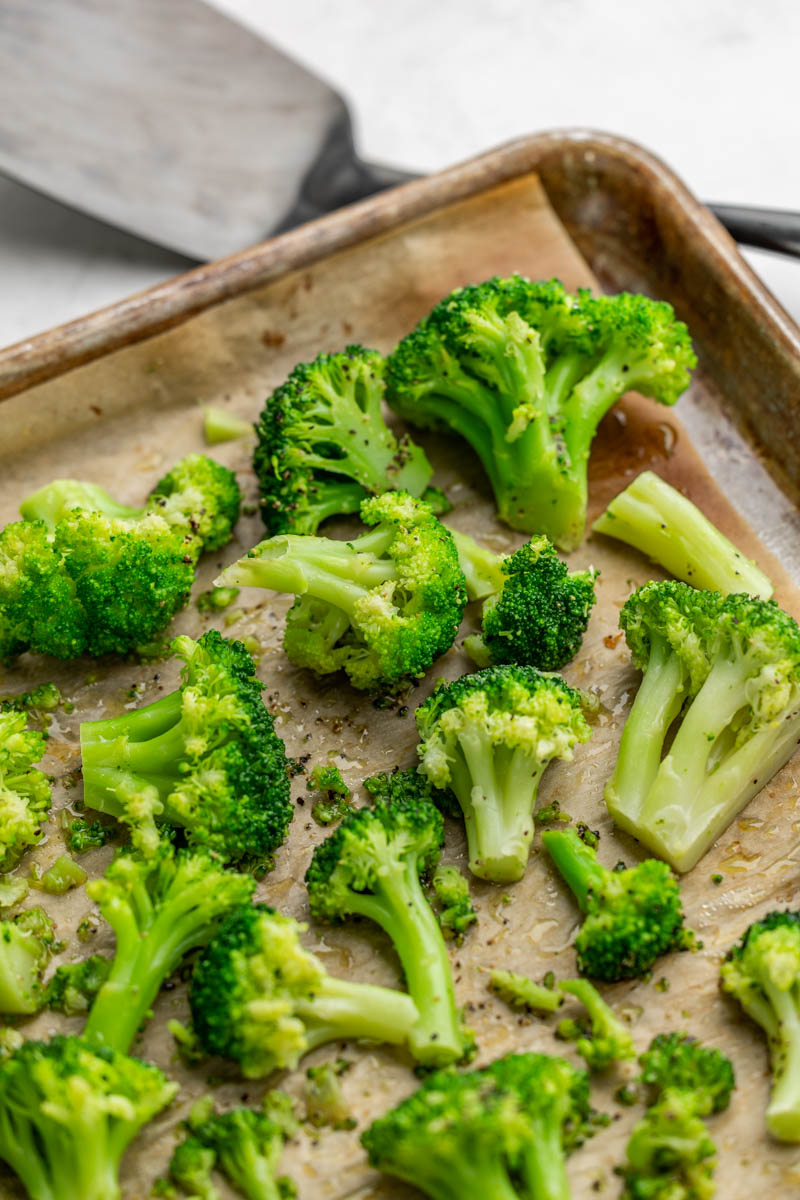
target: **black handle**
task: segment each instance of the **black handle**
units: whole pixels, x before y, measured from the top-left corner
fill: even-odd
[[[744,206],[709,204],[710,209],[738,242],[751,247],[760,248],[795,257],[800,257],[800,213],[787,211]]]

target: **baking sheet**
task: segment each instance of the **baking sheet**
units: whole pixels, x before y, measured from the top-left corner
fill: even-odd
[[[388,351],[434,302],[456,285],[517,269],[536,278],[557,274],[570,287],[593,282],[588,268],[555,217],[537,180],[529,175],[237,298],[171,331],[4,402],[0,410],[0,521],[14,520],[18,498],[58,474],[93,478],[124,501],[138,503],[173,460],[202,446],[200,404],[213,401],[250,418],[295,362],[354,340]],[[760,1034],[717,989],[718,962],[754,916],[793,901],[800,836],[795,767],[788,765],[682,884],[688,921],[704,941],[703,951],[663,958],[648,983],[614,985],[605,993],[628,1013],[639,1049],[661,1029],[686,1029],[722,1047],[735,1061],[739,1087],[729,1112],[712,1120],[712,1135],[719,1145],[718,1195],[735,1200],[759,1193],[780,1200],[795,1194],[800,1183],[800,1149],[772,1144],[762,1129],[768,1082],[766,1047]],[[279,647],[286,599],[262,592],[242,591],[243,618],[225,632],[256,637],[263,648],[259,671],[289,753],[338,764],[351,787],[372,772],[415,762],[413,710],[440,676],[455,677],[471,667],[459,649],[452,650],[399,710],[376,710],[368,699],[333,682],[320,686],[286,662]],[[517,1016],[487,993],[484,967],[501,966],[531,974],[574,975],[575,907],[536,850],[523,881],[505,889],[470,879],[481,923],[453,953],[458,1000],[468,1006],[483,1063],[513,1048],[572,1054],[552,1038],[551,1022]],[[658,574],[639,555],[606,539],[590,537],[569,559],[573,568],[593,564],[601,569],[597,604],[581,653],[564,673],[571,682],[598,688],[603,707],[591,743],[577,749],[573,763],[550,766],[539,792],[543,804],[557,797],[566,811],[601,831],[602,861],[637,860],[635,844],[613,832],[601,799],[636,679],[617,629],[618,611],[631,588]],[[595,445],[591,468],[591,509],[594,514],[637,472],[650,466],[686,492],[779,583],[778,600],[800,616],[794,585],[715,487],[673,411],[634,398],[608,416]],[[62,851],[57,809],[80,798],[76,778],[79,721],[123,711],[134,683],[141,689],[136,704],[148,703],[173,686],[177,673],[171,665],[136,666],[84,661],[68,664],[26,658],[0,678],[0,692],[10,692],[52,677],[76,706],[72,715],[56,714],[46,766],[58,779],[48,841],[31,856],[45,868]],[[212,1076],[231,1080],[217,1091],[224,1102],[258,1101],[264,1087],[243,1083],[216,1061],[191,1072],[176,1062],[166,1020],[187,1017],[184,987],[163,992],[137,1052],[156,1060],[182,1085],[173,1108],[145,1130],[126,1159],[123,1175],[125,1200],[143,1199],[170,1156],[175,1126]],[[283,1167],[299,1184],[301,1200],[414,1195],[368,1170],[355,1132],[301,1133],[285,1154]],[[418,434],[456,511],[447,519],[502,552],[524,540],[495,521],[493,504],[478,464],[458,441]],[[416,1086],[409,1059],[399,1050],[347,1046],[353,1065],[342,1084],[361,1127]],[[369,982],[400,985],[397,963],[381,933],[364,927],[311,929],[306,940],[331,970]],[[620,1190],[612,1171],[639,1110],[621,1110],[611,1097],[624,1071],[596,1091],[598,1104],[618,1118],[569,1161],[575,1200]],[[257,897],[307,920],[303,875],[313,844],[325,835],[299,804],[289,840]],[[236,543],[203,562],[195,591],[263,535],[257,516],[241,520]],[[68,939],[91,905],[81,888],[63,899],[44,899]],[[249,501],[256,498],[246,442],[214,448],[215,456],[238,470]],[[299,1095],[304,1067],[341,1052],[329,1046],[304,1059],[299,1070],[274,1082]],[[27,1025],[26,1033],[41,1035],[81,1025],[46,1013]],[[196,634],[223,619],[202,619],[191,606],[175,621],[175,630]],[[448,826],[446,860],[465,865],[463,833],[452,821]],[[71,940],[64,959],[112,947],[100,932],[88,947]],[[91,875],[100,873],[111,854],[109,847],[80,858]],[[0,1196],[21,1196],[11,1180],[1,1179]],[[475,628],[480,609],[473,606],[462,632]],[[298,799],[306,793],[302,775],[293,784]]]

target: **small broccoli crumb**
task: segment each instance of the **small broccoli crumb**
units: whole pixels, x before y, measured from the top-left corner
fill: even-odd
[[[218,612],[227,608],[237,599],[240,589],[233,587],[212,587],[212,589],[198,595],[195,602],[199,612],[206,614]]]
[[[49,713],[55,710],[62,702],[62,695],[59,688],[51,682],[47,682],[38,686],[31,691],[9,696],[0,696],[0,711],[23,711],[35,713]]]
[[[711,877],[712,884],[717,885],[721,884],[723,881],[723,876],[720,874],[713,874]]]
[[[74,888],[82,885],[88,877],[86,871],[81,867],[67,854],[62,854],[44,874],[39,875],[32,870],[29,880],[30,886],[53,895],[62,895]]]
[[[578,835],[585,845],[592,849],[596,849],[599,845],[600,838],[599,831],[592,831],[586,824],[579,822],[576,826]]]
[[[83,943],[91,941],[100,928],[98,917],[93,914],[89,914],[81,920],[77,927],[76,933],[77,939]]]
[[[45,994],[45,1004],[52,1010],[61,1012],[69,1016],[83,1015],[87,1013],[91,1004],[108,975],[110,967],[110,960],[100,955],[93,955],[86,959],[59,966],[48,983]]]
[[[341,1058],[307,1069],[304,1087],[304,1098],[307,1121],[316,1128],[329,1126],[337,1130],[347,1130],[355,1128],[357,1123],[343,1095],[340,1082],[341,1078],[350,1068],[352,1064],[347,1060]]]
[[[176,1019],[172,1019],[167,1022],[167,1028],[175,1042],[175,1047],[178,1057],[186,1066],[193,1067],[198,1065],[206,1060],[207,1056],[200,1041],[191,1025],[187,1025]]]
[[[588,981],[580,979],[563,981],[558,984],[560,991],[574,997],[583,1005],[587,1016],[575,1019],[566,1018],[560,1022],[555,1035],[563,1040],[574,1042],[576,1050],[585,1060],[592,1071],[604,1071],[615,1062],[635,1058],[633,1039],[619,1017]]]
[[[446,937],[453,938],[459,946],[463,941],[465,932],[478,919],[470,895],[468,882],[457,867],[439,864],[436,869],[432,878],[432,884],[437,903],[435,910],[441,927]]]
[[[78,817],[69,821],[66,839],[68,848],[75,853],[83,853],[93,848],[98,848],[103,846],[118,834],[120,828],[114,823],[104,823],[98,820],[89,821],[82,817]]]
[[[325,826],[340,820],[352,810],[352,792],[342,779],[339,769],[333,764],[324,765],[318,764],[312,769],[307,782],[307,788],[312,791],[324,793],[324,797],[314,803],[312,809],[312,817],[319,824]]]
[[[563,1003],[563,995],[553,987],[554,979],[539,985],[526,976],[501,969],[493,969],[490,974],[489,989],[513,1008],[539,1012],[550,1013],[557,1011]]]
[[[656,981],[654,986],[657,991],[661,993],[665,993],[669,991],[670,987],[670,981],[665,976]]]
[[[554,800],[551,804],[538,810],[535,815],[535,820],[537,825],[551,824],[556,822],[569,823],[573,820],[572,816],[562,811],[558,800]]]

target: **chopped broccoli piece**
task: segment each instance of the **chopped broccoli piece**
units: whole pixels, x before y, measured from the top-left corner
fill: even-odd
[[[167,1029],[175,1041],[177,1054],[181,1061],[191,1067],[196,1066],[206,1060],[207,1056],[196,1033],[191,1025],[185,1025],[177,1019],[172,1019],[167,1022]]]
[[[62,702],[63,698],[59,688],[50,681],[36,686],[32,691],[0,697],[0,712],[9,710],[39,713],[48,713],[54,711]]]
[[[176,637],[171,648],[184,662],[181,685],[176,691],[132,713],[80,725],[85,803],[132,826],[134,843],[146,854],[160,844],[156,820],[180,827],[190,845],[204,846],[225,861],[266,860],[283,841],[293,814],[284,746],[261,699],[262,684],[256,679],[253,661],[241,642],[224,639],[216,630],[209,630],[195,642],[187,636]]]
[[[741,940],[730,951],[721,969],[722,989],[737,999],[744,1010],[766,1033],[771,1057],[773,1081],[772,1092],[766,1115],[767,1128],[774,1137],[785,1142],[800,1142],[800,912],[771,912],[749,926]]]
[[[502,969],[493,969],[490,973],[489,989],[511,1007],[517,1009],[548,1013],[556,1012],[563,1005],[563,994],[554,987],[543,984],[538,984],[527,976]]]
[[[228,410],[220,407],[209,405],[203,408],[203,425],[204,437],[207,444],[212,445],[240,439],[250,436],[254,433],[253,423],[245,420]]]
[[[342,778],[338,768],[332,764],[324,765],[318,764],[312,769],[306,786],[311,790],[325,793],[325,798],[317,800],[312,807],[312,817],[318,824],[328,825],[344,817],[352,808],[351,791]]]
[[[585,524],[588,462],[591,443],[601,418],[626,391],[635,389],[665,405],[673,405],[689,384],[689,372],[696,362],[685,325],[675,320],[671,305],[638,295],[592,296],[585,289],[571,296],[558,281],[536,282],[514,276],[460,288],[449,295],[400,343],[388,360],[387,395],[390,404],[412,424],[458,434],[468,441],[480,459],[492,485],[500,517],[516,529],[545,534],[566,551],[581,541]]]
[[[746,593],[768,601],[775,590],[767,576],[752,562],[744,557],[693,503],[653,472],[645,471],[612,500],[605,512],[593,523],[592,530],[615,538],[632,546],[660,565],[676,578],[698,588],[712,590],[723,594]]]
[[[74,888],[82,885],[88,877],[86,872],[67,854],[62,854],[42,876],[31,875],[29,881],[31,886],[37,889],[53,895],[62,895]]]
[[[565,1156],[591,1133],[588,1077],[561,1058],[528,1053],[507,1056],[482,1069],[461,1074],[443,1071],[431,1075],[415,1093],[372,1123],[360,1137],[372,1166],[412,1184],[434,1200],[460,1200],[464,1197],[480,1197],[484,1200],[567,1200],[571,1195],[565,1169]]]
[[[28,893],[30,885],[27,878],[23,876],[1,875],[0,880],[0,909],[12,908],[24,900]]]
[[[489,668],[442,685],[415,711],[421,743],[418,747],[420,769],[437,788],[452,788],[465,817],[470,869],[477,876],[499,882],[520,880],[527,864],[534,828],[534,811],[540,777],[553,758],[572,759],[574,744],[587,741],[592,734],[584,716],[585,697],[558,677],[542,674],[532,667],[505,665]]]
[[[245,904],[233,910],[197,960],[189,992],[194,1029],[205,1051],[237,1061],[246,1078],[261,1078],[278,1068],[294,1068],[303,1054],[332,1040],[363,1039],[403,1044],[416,1024],[419,1016],[413,1000],[400,991],[330,977],[319,960],[300,945],[299,936],[306,927],[262,904]]]
[[[92,1006],[84,1032],[86,1039],[124,1052],[129,1048],[164,982],[189,952],[207,945],[230,910],[248,899],[256,886],[250,877],[224,870],[205,850],[177,851],[165,841],[150,859],[128,849],[119,853],[101,878],[90,882],[86,890],[116,934],[117,944],[110,971]]]
[[[253,460],[260,486],[262,515],[269,534],[314,534],[322,521],[331,516],[357,512],[366,495],[401,489],[417,497],[422,496],[433,473],[422,450],[406,436],[399,440],[385,423],[382,411],[385,364],[378,352],[351,345],[342,353],[319,355],[315,362],[297,364],[289,377],[271,396],[256,427],[258,441]]]
[[[615,822],[683,873],[691,869],[736,815],[790,757],[800,739],[800,629],[794,620],[774,604],[742,595],[723,596],[675,582],[645,584],[628,599],[619,616],[636,666],[645,673],[624,729],[617,764],[604,796]],[[677,729],[665,754],[665,743],[674,723]]]
[[[28,848],[39,843],[42,837],[41,826],[48,814],[51,802],[51,783],[47,776],[32,765],[44,755],[46,737],[45,733],[27,729],[26,713],[13,711],[0,712],[0,871],[6,872],[14,867]]]
[[[579,970],[590,977],[608,982],[638,977],[647,972],[661,955],[691,946],[691,936],[684,928],[684,917],[680,889],[668,866],[659,860],[647,859],[630,869],[609,869],[598,863],[594,848],[586,845],[574,828],[542,832],[542,841],[560,874],[572,891],[585,918],[575,942]]]
[[[228,608],[237,598],[239,594],[239,589],[234,587],[213,587],[212,589],[199,595],[195,601],[199,612],[207,614],[212,614]]]
[[[650,1090],[651,1102],[644,1117],[634,1127],[626,1150],[626,1162],[621,1172],[626,1183],[621,1200],[708,1200],[714,1195],[713,1176],[716,1148],[706,1129],[703,1118],[726,1108],[734,1085],[733,1069],[727,1057],[720,1050],[704,1048],[684,1033],[671,1033],[657,1036],[639,1060],[643,1068],[641,1080]]]
[[[632,1037],[619,1017],[586,979],[559,981],[558,987],[562,993],[574,996],[585,1008],[587,1017],[578,1019],[566,1018],[559,1023],[555,1035],[563,1040],[574,1041],[577,1053],[583,1057],[592,1071],[604,1071],[615,1062],[634,1058],[636,1053]]]
[[[548,805],[543,807],[536,811],[535,815],[536,825],[543,825],[555,823],[571,823],[572,816],[562,811],[558,800],[554,800]]]
[[[361,506],[362,521],[375,527],[349,543],[311,536],[283,535],[264,542],[222,573],[216,583],[265,587],[298,595],[288,615],[283,645],[291,662],[322,675],[344,669],[355,688],[393,693],[420,676],[453,644],[467,602],[464,581],[451,535],[425,504],[402,491],[367,499]]]
[[[428,503],[435,515],[440,516],[445,515],[453,510],[453,506],[443,489],[435,486],[428,486],[421,495],[421,499]]]
[[[59,966],[48,982],[45,993],[44,1002],[50,1009],[72,1016],[82,1015],[88,1013],[91,1003],[108,976],[111,964],[109,959],[101,955],[93,955],[86,959]]]
[[[182,1188],[181,1194],[189,1194],[193,1200],[222,1200],[221,1194],[214,1185],[212,1175],[216,1162],[216,1156],[213,1150],[206,1146],[190,1133],[175,1147],[169,1166],[170,1175]],[[171,1191],[165,1186],[159,1193],[168,1197],[177,1196],[177,1192]]]
[[[8,1015],[29,1014],[37,1012],[46,1003],[42,980],[43,971],[55,949],[55,935],[51,920],[43,910],[37,907],[20,914],[12,920],[0,921],[0,1012]]]
[[[455,1000],[451,968],[443,936],[419,879],[434,869],[439,859],[444,838],[443,818],[434,805],[421,794],[404,793],[397,775],[385,777],[385,785],[396,789],[395,794],[376,801],[373,808],[354,811],[315,849],[306,877],[312,915],[321,921],[338,922],[349,916],[363,916],[377,923],[391,938],[401,962],[409,992],[420,1015],[409,1035],[411,1053],[423,1064],[443,1065],[466,1057],[472,1044],[462,1027]]]
[[[97,820],[89,821],[82,817],[77,817],[69,822],[66,839],[68,848],[75,853],[84,853],[90,849],[102,847],[118,833],[117,824],[105,823]]]
[[[81,1038],[60,1036],[48,1042],[28,1041],[0,1062],[0,1156],[16,1172],[32,1200],[120,1200],[118,1175],[121,1157],[139,1130],[169,1104],[179,1089],[157,1067],[111,1050],[90,1046]]]
[[[304,1097],[307,1121],[316,1128],[329,1126],[337,1130],[353,1129],[357,1123],[342,1092],[340,1079],[351,1066],[349,1060],[337,1059],[307,1069],[304,1087]]]
[[[432,878],[432,884],[437,903],[437,918],[446,938],[454,938],[459,945],[462,941],[466,930],[479,919],[471,901],[468,882],[457,867],[448,865],[438,864]]]
[[[595,569],[570,573],[546,537],[535,537],[509,556],[493,555],[464,534],[453,534],[466,580],[469,598],[474,599],[479,591],[484,598],[481,634],[467,636],[463,647],[479,667],[509,663],[516,663],[550,671],[559,669],[572,659],[579,650],[595,600]]]

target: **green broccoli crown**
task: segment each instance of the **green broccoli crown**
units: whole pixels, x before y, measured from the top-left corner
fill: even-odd
[[[240,512],[241,493],[232,471],[204,455],[194,453],[184,457],[155,485],[148,499],[148,509],[161,515],[171,525],[184,529],[202,543],[202,549],[207,552],[219,549],[229,541]]]
[[[101,955],[92,955],[86,959],[59,966],[47,984],[44,1000],[47,1007],[71,1017],[88,1013],[91,1004],[108,976],[111,964],[109,959]]]
[[[226,861],[267,858],[283,841],[293,814],[284,746],[263,703],[253,660],[241,642],[225,639],[215,630],[206,631],[196,642],[185,635],[174,640],[172,649],[185,662],[179,690],[131,714],[81,725],[85,804],[114,816],[133,827],[135,840],[142,848],[157,845],[156,818],[181,827],[189,844],[204,846]]]
[[[179,1089],[157,1067],[117,1052],[88,1045],[82,1038],[57,1036],[48,1042],[28,1041],[0,1062],[0,1155],[16,1173],[34,1200],[120,1200],[119,1165],[125,1150],[140,1129],[170,1103]]]
[[[561,993],[574,996],[584,1006],[586,1017],[568,1018],[559,1023],[555,1034],[562,1039],[575,1042],[576,1052],[582,1056],[592,1071],[604,1071],[616,1062],[635,1058],[635,1048],[631,1034],[617,1014],[586,979],[559,981],[558,987]]]
[[[328,975],[318,958],[302,948],[298,937],[306,927],[266,906],[244,904],[231,912],[197,961],[189,991],[194,1028],[205,1050],[237,1061],[246,1077],[261,1078],[278,1068],[293,1068],[304,1053],[330,1040],[357,1037],[402,1043],[419,1017],[413,1003],[406,995],[387,989],[336,979]]]
[[[564,548],[574,548],[583,533],[586,505],[586,468],[591,442],[600,419],[627,389],[635,388],[665,404],[673,404],[687,385],[695,359],[685,326],[675,320],[671,306],[639,296],[592,297],[585,289],[571,296],[557,280],[536,283],[516,275],[462,288],[445,297],[389,357],[387,378],[389,402],[412,423],[457,432],[473,446],[490,478],[501,517],[515,528],[546,534]]]
[[[271,396],[256,427],[258,442],[254,452],[254,467],[260,483],[262,515],[270,535],[287,532],[312,535],[327,516],[357,512],[365,495],[400,489],[421,497],[433,473],[422,450],[406,436],[399,439],[386,426],[382,412],[385,364],[378,352],[354,345],[336,354],[320,354],[313,362],[297,364],[286,381]]]
[[[657,1035],[639,1059],[642,1068],[641,1079],[658,1098],[668,1089],[683,1092],[688,1095],[696,1115],[701,1117],[720,1112],[727,1108],[735,1085],[733,1066],[725,1054],[717,1048],[708,1048],[686,1033],[673,1032]]]
[[[374,803],[381,801],[390,804],[397,800],[420,801],[433,803],[446,815],[458,815],[458,806],[452,793],[439,790],[433,786],[428,778],[416,769],[395,769],[390,772],[377,773],[363,781],[363,787]]]
[[[702,1119],[693,1113],[691,1102],[685,1093],[669,1091],[649,1109],[633,1129],[626,1151],[626,1161],[620,1172],[625,1182],[620,1200],[711,1200],[716,1193],[713,1178],[717,1149],[709,1135]]]
[[[597,573],[593,569],[570,573],[547,538],[543,536],[532,539],[503,561],[504,584],[500,592],[486,601],[482,621],[482,640],[492,664],[516,663],[550,671],[559,669],[572,659],[579,650],[595,600],[595,581]]]
[[[292,662],[323,675],[344,668],[355,688],[393,692],[422,675],[432,663],[452,646],[466,605],[464,579],[450,532],[436,519],[428,505],[399,490],[365,500],[361,507],[362,520],[375,528],[349,543],[319,537],[284,535],[259,544],[248,556],[224,571],[217,583],[269,587],[299,595],[287,618],[283,647]]]
[[[249,900],[256,885],[251,877],[227,871],[204,850],[177,851],[165,841],[149,859],[132,850],[120,851],[102,877],[87,884],[87,895],[95,901],[116,935],[117,944],[109,975],[97,994],[83,1034],[89,1041],[127,1051],[163,984],[188,953],[206,945],[216,933],[228,911]]]
[[[575,942],[580,972],[593,978],[610,982],[637,977],[646,973],[660,956],[671,951],[688,948],[689,940],[683,924],[684,918],[680,889],[667,864],[649,858],[632,868],[611,870],[598,863],[595,851],[583,842],[575,829],[543,831],[542,841],[559,872],[573,892],[585,918]]]
[[[46,736],[43,732],[27,729],[26,713],[11,711],[0,711],[0,873],[11,870],[28,848],[37,844],[42,838],[41,824],[46,820],[51,805],[51,783],[47,776],[32,765],[44,755]]]
[[[42,986],[42,974],[55,948],[55,935],[53,925],[45,911],[37,907],[17,915],[14,919],[0,922],[0,1013],[12,1015],[29,1015],[35,1013],[46,1003],[45,992]]]
[[[417,1186],[434,1200],[454,1200],[460,1196],[513,1197],[548,1195],[559,1200],[569,1196],[563,1157],[586,1135],[590,1117],[587,1075],[559,1058],[530,1053],[506,1056],[484,1069],[461,1074],[438,1072],[429,1077],[415,1093],[371,1124],[360,1137],[372,1166]]]
[[[479,876],[497,881],[519,880],[527,862],[534,825],[533,815],[540,777],[553,758],[571,759],[575,743],[587,741],[592,734],[584,715],[585,697],[556,676],[546,675],[529,666],[506,664],[486,669],[439,686],[417,710],[416,719],[421,742],[418,748],[420,769],[437,788],[452,788],[465,817],[470,854],[470,870]]]
[[[29,648],[61,658],[77,657],[84,651],[87,639],[87,613],[76,603],[74,583],[63,569],[61,557],[51,543],[47,525],[41,520],[15,522],[0,530],[0,660],[8,663],[18,654]]]
[[[687,676],[692,693],[696,692],[707,677],[711,664],[711,648],[724,599],[719,593],[698,590],[684,583],[671,580],[648,582],[631,594],[620,612],[620,626],[623,630],[635,665],[645,672],[656,650],[665,645],[676,658]]]

